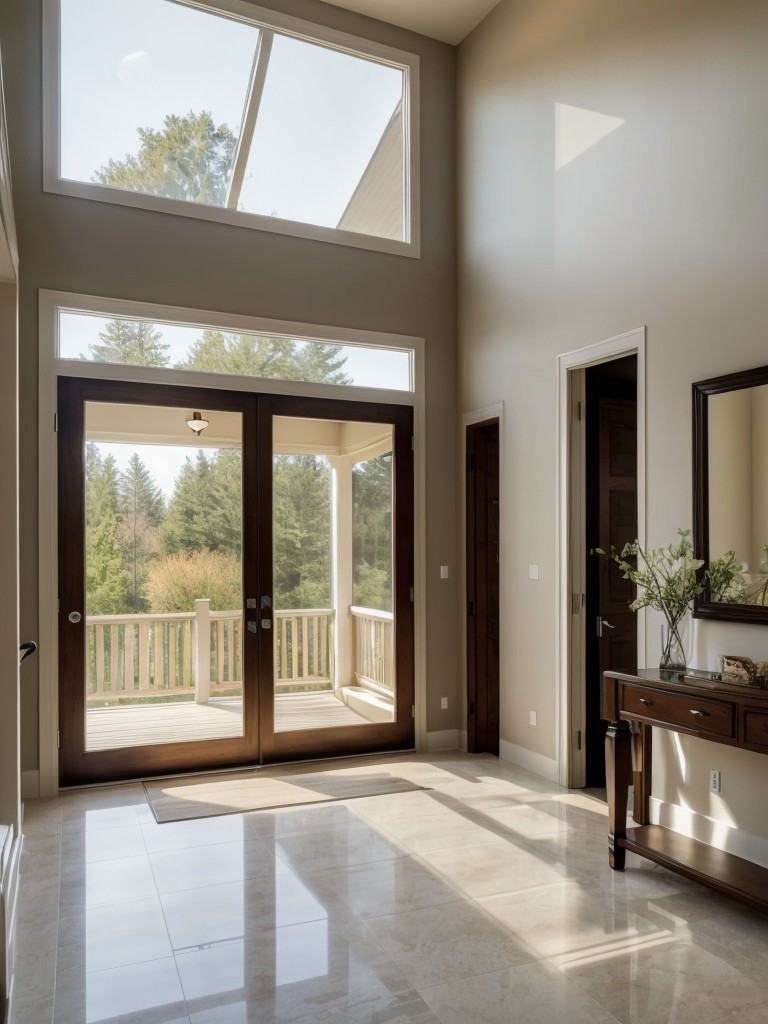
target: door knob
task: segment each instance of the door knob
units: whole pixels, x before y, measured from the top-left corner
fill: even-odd
[[[598,615],[597,618],[597,635],[599,639],[603,637],[603,628],[614,629],[616,628],[611,624]]]
[[[68,616],[68,620],[72,623],[76,623],[75,624],[80,622],[82,617],[80,612],[76,611],[71,611]]]

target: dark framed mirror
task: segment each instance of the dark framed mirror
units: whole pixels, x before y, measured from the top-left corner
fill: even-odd
[[[712,582],[694,603],[694,616],[738,622],[768,623],[768,370],[766,366],[693,383],[694,552],[712,572]]]

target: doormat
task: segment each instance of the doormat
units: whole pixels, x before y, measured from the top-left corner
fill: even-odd
[[[381,770],[342,769],[300,774],[267,775],[262,772],[199,776],[193,779],[146,782],[144,786],[148,801],[157,822],[164,823],[237,813],[327,802],[396,793],[422,790],[427,788]]]

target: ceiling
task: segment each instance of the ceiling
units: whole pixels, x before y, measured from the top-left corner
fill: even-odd
[[[499,0],[322,0],[328,3],[456,45],[463,40],[486,15],[498,4]]]

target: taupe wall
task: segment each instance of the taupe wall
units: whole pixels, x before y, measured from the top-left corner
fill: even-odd
[[[765,97],[768,93],[768,6],[761,2],[706,0],[504,0],[459,49],[459,260],[460,411],[505,402],[505,452],[502,488],[502,738],[552,759],[555,755],[556,356],[647,324],[647,537],[652,546],[674,539],[676,527],[691,525],[691,382],[767,363],[766,328],[768,134],[765,130]],[[654,794],[677,802],[683,778],[691,808],[768,837],[768,809],[755,783],[766,773],[759,757],[685,739],[682,759],[663,735],[657,747]],[[700,667],[716,667],[721,652],[768,657],[768,631],[763,627],[696,622],[695,659]],[[572,106],[624,121],[593,146],[556,170],[556,113],[573,125]],[[707,768],[723,770],[722,796],[707,793]],[[659,658],[656,620],[649,627],[648,664]],[[528,564],[540,563],[540,581],[528,580]],[[528,725],[530,708],[538,711],[538,727]]]
[[[454,146],[454,48],[311,0],[274,0],[263,5],[421,54],[422,259],[416,260],[43,193],[41,187],[41,0],[4,0],[0,11],[21,264],[20,310],[22,557],[22,633],[37,636],[37,293],[42,287],[292,320],[425,336],[428,445],[427,481],[429,526],[427,546],[428,596],[428,729],[437,730],[456,727],[455,711],[440,712],[439,696],[455,692],[457,672],[455,631],[445,625],[454,619],[454,585],[439,582],[439,564],[455,563],[456,538],[454,517],[456,390],[454,193],[451,153]],[[37,689],[27,678],[22,709],[22,767],[30,771],[38,767]]]

